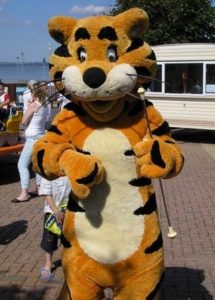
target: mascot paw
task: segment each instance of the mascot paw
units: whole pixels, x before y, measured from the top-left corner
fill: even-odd
[[[152,178],[164,178],[168,176],[171,172],[174,167],[175,162],[173,154],[170,146],[158,137],[151,138],[146,138],[142,141],[136,144],[133,149],[135,153],[141,176]]]
[[[100,184],[103,180],[103,167],[100,160],[94,156],[82,154],[72,150],[66,150],[62,155],[59,161],[59,164],[61,169],[69,179],[70,181],[73,193],[80,199],[85,199],[90,193],[90,189],[96,184]]]

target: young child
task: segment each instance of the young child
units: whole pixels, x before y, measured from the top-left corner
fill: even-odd
[[[71,188],[68,180],[66,176],[65,177],[61,177],[52,181],[49,181],[43,178],[41,179],[39,194],[44,196],[45,203],[44,212],[44,224],[49,217],[51,213],[54,213],[57,221],[57,223],[63,224],[64,213],[60,211],[59,206],[68,202],[69,195]],[[41,269],[41,279],[46,280],[51,280],[55,278],[55,274],[51,272],[52,264],[52,260],[54,251],[58,248],[58,235],[51,232],[44,228],[43,231],[42,239],[41,243],[41,247],[45,253],[45,261],[44,265]]]

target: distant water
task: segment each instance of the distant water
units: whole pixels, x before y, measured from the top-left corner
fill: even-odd
[[[34,79],[38,81],[45,81],[49,80],[49,68],[48,63],[0,63],[0,78],[2,82],[12,82],[27,81],[31,79]]]

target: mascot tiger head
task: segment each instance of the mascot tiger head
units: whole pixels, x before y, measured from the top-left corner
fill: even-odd
[[[56,88],[68,98],[82,106],[87,111],[90,116],[98,121],[105,122],[117,117],[123,109],[124,100],[128,98],[128,93],[137,91],[137,85],[141,84],[147,89],[156,72],[156,60],[155,55],[151,48],[143,39],[143,35],[148,27],[148,17],[145,11],[138,8],[132,8],[116,16],[96,16],[80,19],[76,19],[69,17],[59,16],[51,18],[48,23],[48,29],[51,36],[54,40],[61,44],[55,51],[50,58],[50,75],[52,79],[57,79],[62,78],[61,82],[56,82]]]

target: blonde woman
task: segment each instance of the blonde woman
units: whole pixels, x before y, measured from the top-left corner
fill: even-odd
[[[24,91],[23,96],[23,112],[25,113],[27,109],[29,104],[32,100],[32,94],[31,90],[32,90],[35,84],[36,84],[38,83],[34,80],[29,80],[27,83],[27,89]]]
[[[33,85],[32,96],[32,102],[29,104],[27,109],[24,114],[22,119],[21,126],[25,127],[25,135],[26,141],[18,162],[18,168],[20,176],[21,190],[20,195],[16,198],[11,201],[13,203],[20,203],[29,201],[30,197],[28,192],[30,181],[30,177],[29,166],[31,162],[31,158],[33,146],[36,141],[45,133],[45,128],[47,117],[49,113],[48,105],[43,105],[47,98],[44,87],[40,87],[40,83]],[[37,173],[36,175],[36,184],[39,188],[41,178]]]

